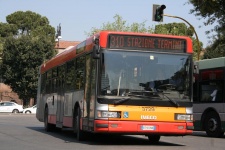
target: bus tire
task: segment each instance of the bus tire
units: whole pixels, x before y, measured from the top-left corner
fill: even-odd
[[[206,117],[204,121],[205,128],[206,134],[210,137],[222,137],[224,133],[221,128],[221,122],[219,117],[217,113],[213,111],[211,112],[209,112]]]
[[[80,108],[79,107],[75,109],[73,120],[73,130],[76,135],[77,140],[79,141],[83,141],[85,139],[85,135],[84,131],[80,130],[80,126],[81,112]]]
[[[150,143],[157,144],[158,143],[160,139],[160,135],[147,135],[150,142]]]
[[[55,126],[54,125],[49,123],[48,120],[48,113],[49,115],[48,111],[48,107],[45,108],[44,117],[44,125],[45,131],[50,132],[54,130]]]

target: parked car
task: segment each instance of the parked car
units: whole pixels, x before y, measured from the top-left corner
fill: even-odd
[[[18,104],[14,102],[0,102],[0,112],[5,112],[18,113],[22,113],[23,111],[23,106]]]
[[[31,113],[29,114],[33,113],[31,114],[36,114],[36,112],[37,106],[35,104],[34,106],[26,108],[23,110],[23,113]]]

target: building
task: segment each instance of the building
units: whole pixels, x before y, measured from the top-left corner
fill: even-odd
[[[67,41],[59,40],[56,42],[55,49],[59,51],[57,52],[60,53],[64,51],[66,49],[70,47],[75,46],[81,42],[77,41]]]

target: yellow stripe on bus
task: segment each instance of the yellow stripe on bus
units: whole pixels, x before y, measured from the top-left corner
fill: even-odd
[[[121,106],[115,105],[109,105],[109,111],[117,111],[121,112],[121,116],[120,120],[124,120],[143,121],[166,121],[171,122],[175,121],[174,119],[176,113],[182,114],[186,114],[185,108],[168,107],[164,107],[146,106],[133,106],[119,105]],[[108,120],[118,120],[118,118],[111,118]],[[177,123],[177,120],[176,121]]]

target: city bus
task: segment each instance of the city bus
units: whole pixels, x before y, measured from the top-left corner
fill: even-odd
[[[224,135],[225,127],[225,106],[224,95],[225,67],[225,57],[219,57],[221,58],[206,59],[198,61],[195,62],[195,67],[194,72],[195,80],[193,88],[194,89],[193,102],[193,113],[194,125],[194,129],[198,131],[205,131],[209,137],[221,137]]]
[[[125,32],[102,31],[84,40],[79,44],[57,55],[53,58],[40,66],[37,96],[37,111],[36,116],[39,121],[44,122],[44,127],[46,131],[52,131],[56,129],[71,128],[75,134],[77,140],[84,140],[91,134],[143,135],[147,137],[150,142],[158,142],[161,136],[183,136],[192,134],[193,130],[193,92],[192,88],[193,78],[193,73],[192,42],[190,38],[183,36],[178,36],[154,34]],[[156,72],[161,72],[160,77]]]

